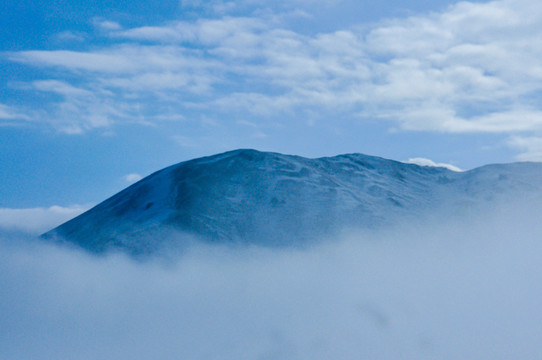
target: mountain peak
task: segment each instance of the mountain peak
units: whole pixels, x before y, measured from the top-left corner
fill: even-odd
[[[62,239],[94,252],[118,249],[134,254],[151,253],[168,244],[181,245],[196,238],[203,241],[259,244],[268,246],[305,244],[320,238],[332,236],[346,228],[383,226],[401,218],[418,215],[454,199],[467,198],[508,187],[527,189],[540,188],[542,173],[540,165],[531,165],[529,172],[511,165],[493,168],[486,168],[460,173],[443,168],[414,165],[362,154],[348,154],[314,159],[250,149],[240,149],[179,163],[156,172],[101,203],[92,209],[43,235],[46,238]]]

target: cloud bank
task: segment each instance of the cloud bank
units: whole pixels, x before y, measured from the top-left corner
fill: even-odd
[[[98,257],[33,241],[3,238],[0,244],[0,285],[4,294],[0,299],[0,355],[1,359],[100,358],[131,359],[296,359],[300,358],[323,359],[365,358],[370,359],[455,359],[540,358],[542,311],[540,307],[542,272],[538,254],[542,251],[539,235],[541,231],[539,206],[507,206],[465,217],[440,216],[378,232],[356,232],[309,249],[263,249],[259,248],[193,247],[177,262],[153,260],[139,263],[119,255]]]
[[[52,206],[48,208],[28,208],[24,209],[0,208],[0,231],[13,231],[22,232],[31,235],[38,235],[55,227],[79,215],[90,208],[90,206],[84,206],[77,205],[70,207]]]

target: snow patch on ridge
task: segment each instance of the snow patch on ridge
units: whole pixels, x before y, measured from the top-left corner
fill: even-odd
[[[421,166],[437,167],[441,167],[457,172],[461,172],[465,171],[456,166],[450,164],[444,163],[437,163],[429,159],[425,158],[418,157],[416,158],[410,158],[406,161],[404,161],[404,163],[411,164],[415,164]]]

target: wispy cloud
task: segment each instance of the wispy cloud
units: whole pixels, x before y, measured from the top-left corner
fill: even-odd
[[[84,33],[71,31],[63,31],[54,35],[53,40],[54,40],[59,43],[74,42],[82,42],[86,40],[88,36]]]
[[[39,80],[32,83],[35,89],[42,91],[46,91],[56,93],[60,95],[78,97],[85,97],[92,96],[93,93],[91,91],[73,86],[63,81],[55,80]]]
[[[0,103],[0,123],[4,120],[29,120],[30,118],[28,115],[24,114],[18,110],[11,106],[10,106]]]
[[[109,20],[102,18],[94,18],[93,20],[93,24],[98,30],[105,31],[113,31],[122,29],[122,26],[118,23],[114,21]]]
[[[69,74],[77,79],[77,88],[92,92],[96,99],[93,104],[105,103],[112,107],[125,108],[138,104],[137,116],[148,118],[182,114],[189,108],[203,114],[217,112],[224,114],[240,111],[253,114],[253,121],[263,122],[279,115],[310,111],[314,114],[340,114],[354,122],[381,120],[402,130],[453,133],[498,133],[539,131],[542,127],[542,110],[538,95],[542,89],[542,46],[539,39],[542,35],[542,5],[524,0],[502,0],[483,3],[461,2],[441,12],[385,21],[368,28],[351,27],[336,31],[309,35],[294,31],[279,18],[255,12],[242,16],[233,15],[125,29],[100,22],[114,43],[85,51],[27,51],[10,54],[10,60],[44,68],[55,74]],[[217,1],[212,6],[231,6],[229,2]],[[188,2],[185,6],[203,6],[198,2]],[[111,117],[107,126],[119,120]],[[82,131],[93,126],[78,126]],[[72,103],[74,109],[85,108]],[[72,96],[67,102],[77,102]]]
[[[517,155],[517,159],[521,161],[542,161],[542,136],[531,136],[527,137],[515,136],[508,139],[508,145],[521,151],[520,155]]]
[[[124,48],[95,52],[90,52],[63,50],[47,51],[25,51],[11,54],[10,58],[14,61],[31,64],[37,66],[51,66],[66,70],[75,71],[111,73],[116,74],[131,73],[135,71],[144,69],[145,65],[138,63],[136,59],[132,57],[132,47],[122,47]]]

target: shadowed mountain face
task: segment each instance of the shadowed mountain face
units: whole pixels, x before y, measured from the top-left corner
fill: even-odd
[[[418,166],[359,154],[352,154],[316,159],[247,150],[238,150],[184,162],[158,171],[110,198],[83,214],[44,234],[44,238],[64,240],[94,252],[116,249],[135,254],[151,253],[167,246],[179,246],[194,239],[211,242],[226,242],[267,245],[300,245],[353,228],[376,228],[388,225],[400,219],[407,221],[438,209],[450,208],[457,212],[470,209],[477,204],[507,197],[540,195],[542,191],[542,164],[526,163],[488,166],[461,173],[442,168]]]

